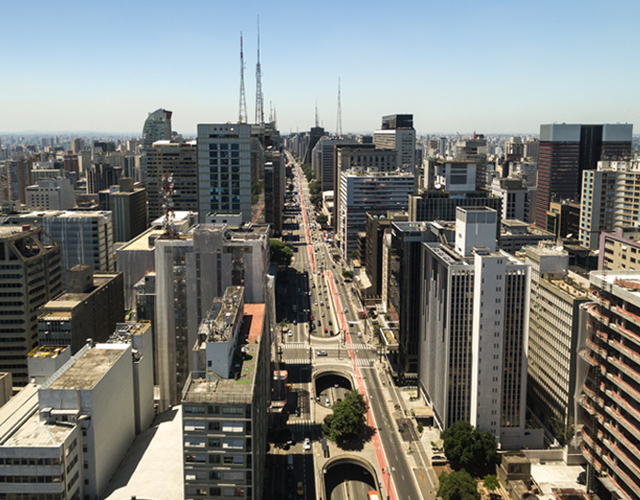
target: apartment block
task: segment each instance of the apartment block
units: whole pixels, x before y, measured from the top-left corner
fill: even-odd
[[[640,228],[633,226],[618,226],[612,231],[604,231],[600,233],[599,243],[598,264],[598,270],[628,270],[632,271],[640,269]]]
[[[590,275],[592,303],[585,306],[587,317],[587,334],[579,345],[581,362],[578,367],[582,390],[578,400],[580,407],[578,423],[582,424],[582,451],[589,464],[587,475],[587,488],[602,497],[620,498],[630,500],[638,500],[640,496],[640,374],[638,367],[640,353],[640,275],[634,271],[593,271]]]
[[[615,226],[630,225],[639,220],[640,193],[640,160],[632,161],[598,161],[597,170],[585,170],[582,175],[582,192],[581,201],[579,238],[582,245],[593,250],[598,249],[600,232],[613,230]]]

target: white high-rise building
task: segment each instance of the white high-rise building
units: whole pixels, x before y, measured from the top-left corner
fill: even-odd
[[[469,422],[482,431],[491,430],[502,449],[514,449],[533,445],[534,438],[540,438],[540,433],[525,433],[526,386],[529,319],[530,267],[504,252],[497,252],[495,243],[496,211],[485,208],[457,208],[455,247],[440,243],[424,243],[422,259],[423,290],[420,333],[422,339],[419,364],[419,389],[432,406],[436,417],[443,429],[460,420]]]
[[[199,124],[197,140],[198,156],[198,208],[200,220],[205,220],[208,213],[242,213],[244,222],[250,222],[252,217],[251,207],[252,195],[251,148],[251,124]]]
[[[617,226],[629,226],[639,221],[640,205],[640,161],[598,161],[597,170],[585,170],[582,174],[582,187],[581,206],[579,226],[579,238],[582,245],[593,250],[598,249],[600,233],[604,231],[611,231]]]

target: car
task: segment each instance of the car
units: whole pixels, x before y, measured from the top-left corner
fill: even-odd
[[[362,337],[362,332],[358,332],[358,337]]]
[[[309,290],[308,295],[311,296],[312,294],[311,290],[310,292]]]
[[[320,326],[321,326],[321,320],[317,320],[317,325]]]
[[[330,327],[331,325],[332,327],[332,322],[330,319],[328,323]]]
[[[324,304],[322,300],[320,303],[320,306],[324,306]]]
[[[334,331],[332,329],[330,332],[330,336],[333,336],[334,335]]]
[[[325,334],[328,333],[328,329],[326,328],[324,328],[324,332]]]
[[[301,411],[300,407],[297,407],[295,410],[295,415],[296,417],[300,417],[301,413]]]
[[[288,336],[291,337],[292,337],[293,333],[291,329],[289,329],[288,332]]]
[[[325,313],[323,311],[321,314],[323,318],[325,317]]]
[[[315,288],[315,284],[313,282],[312,284],[312,288]]]
[[[300,480],[297,484],[296,492],[299,496],[303,496],[304,495],[304,491],[303,482],[301,481]]]
[[[329,398],[325,398],[325,406],[328,406],[326,407],[330,406],[330,402]]]
[[[347,313],[348,312],[348,308],[345,307],[343,310],[344,313]]]
[[[312,313],[310,316],[310,320],[313,321],[314,321],[314,317]]]
[[[315,306],[318,306],[318,302],[317,299],[314,303]]]
[[[319,351],[317,351],[317,356],[328,356],[327,351],[321,350]]]
[[[288,476],[287,484],[289,488],[293,488],[294,484],[294,481],[293,476]]]
[[[293,325],[297,325],[297,320],[294,319],[293,321]]]
[[[310,440],[309,438],[305,438],[303,448],[304,446],[304,450],[310,450],[311,448]]]

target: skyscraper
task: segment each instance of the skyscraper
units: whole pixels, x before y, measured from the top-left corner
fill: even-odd
[[[205,220],[208,213],[242,213],[244,222],[250,222],[252,217],[251,204],[252,200],[251,169],[251,125],[245,124],[198,124],[197,148],[198,152],[198,208],[200,220]]]
[[[149,115],[143,126],[142,139],[142,149],[140,161],[139,181],[146,184],[147,172],[147,151],[155,141],[162,140],[171,140],[171,122],[172,112],[164,109],[158,109]]]
[[[11,372],[13,379],[13,384],[17,386],[27,385],[27,355],[37,344],[37,315],[34,311],[62,291],[60,256],[60,246],[54,241],[39,227],[31,227],[24,225],[20,227],[0,227],[0,261],[2,268],[7,270],[0,281],[0,308],[3,312],[0,333],[3,355],[0,361],[0,372]]]
[[[630,155],[631,148],[632,124],[614,124],[594,125],[566,124],[541,124],[540,131],[538,174],[538,186],[535,223],[540,228],[547,228],[547,211],[551,202],[563,199],[571,199],[579,201],[582,172],[586,170],[595,170],[599,160],[624,158]]]
[[[460,420],[469,422],[483,431],[490,430],[504,450],[532,445],[525,431],[526,378],[529,309],[530,267],[503,252],[496,252],[495,239],[496,211],[484,208],[457,208],[455,246],[439,243],[423,243],[422,248],[422,286],[420,335],[419,388],[433,405],[435,415],[444,429]]]

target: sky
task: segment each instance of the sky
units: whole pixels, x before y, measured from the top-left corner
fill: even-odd
[[[266,120],[273,105],[281,133],[309,130],[314,124],[316,102],[319,122],[329,133],[337,130],[338,79],[340,83],[343,133],[369,132],[379,128],[383,114],[412,113],[417,133],[477,133],[538,134],[540,123],[634,123],[634,133],[640,133],[640,43],[637,38],[640,9],[639,0],[497,0],[307,1],[190,0],[181,2],[160,0],[96,1],[0,0],[0,133],[93,131],[108,134],[140,134],[147,114],[161,107],[173,111],[173,129],[186,136],[194,136],[198,123],[237,122],[239,113],[240,62],[239,41],[241,31],[244,37],[245,83],[249,122],[255,118],[257,23],[260,17],[262,84]]]

